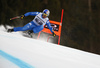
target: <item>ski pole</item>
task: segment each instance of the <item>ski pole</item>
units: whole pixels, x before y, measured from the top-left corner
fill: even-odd
[[[10,20],[14,20],[15,19],[20,18],[20,16],[18,16],[16,17],[10,18]]]

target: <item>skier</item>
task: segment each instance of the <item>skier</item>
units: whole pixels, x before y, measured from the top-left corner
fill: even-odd
[[[53,28],[52,28],[50,23],[49,20],[48,15],[49,17],[50,11],[48,9],[44,9],[43,12],[28,12],[23,15],[20,16],[21,20],[22,19],[25,17],[30,16],[28,15],[33,16],[35,16],[35,18],[30,22],[23,27],[14,27],[13,29],[9,29],[6,31],[11,32],[23,31],[30,30],[28,32],[29,36],[31,33],[37,33],[43,30],[45,24],[46,25],[47,25],[51,32],[53,36],[57,36],[56,35],[53,30]]]

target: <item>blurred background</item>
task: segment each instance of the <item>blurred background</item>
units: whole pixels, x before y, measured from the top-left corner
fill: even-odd
[[[100,0],[0,0],[0,25],[8,25],[16,27],[19,26],[23,26],[29,22],[35,17],[33,16],[26,17],[24,20],[17,19],[12,21],[8,20],[13,17],[25,14],[27,12],[32,12],[36,11],[41,12],[46,8],[50,10],[51,13],[50,14],[49,19],[52,20],[60,22],[61,12],[62,9],[64,9],[64,14],[62,27],[61,40],[61,45],[70,47],[82,50],[93,53],[100,54]]]

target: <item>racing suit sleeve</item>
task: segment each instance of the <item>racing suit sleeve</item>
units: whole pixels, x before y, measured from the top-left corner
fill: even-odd
[[[46,24],[52,33],[54,33],[53,28],[52,28],[50,23],[49,20],[46,22]]]
[[[24,14],[25,18],[27,16],[35,16],[39,14],[41,12],[28,12]]]

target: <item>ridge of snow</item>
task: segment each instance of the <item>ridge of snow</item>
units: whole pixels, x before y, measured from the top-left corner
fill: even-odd
[[[90,53],[75,49],[59,45],[57,45],[55,44],[42,41],[29,38],[25,37],[22,36],[19,32],[7,33],[2,25],[1,27],[0,25],[0,50],[4,51],[9,54],[22,60],[35,67],[36,68],[100,68],[100,55]],[[7,61],[7,64],[5,61],[7,60],[2,57],[0,57],[0,66],[2,66],[4,68],[17,68],[16,66],[14,67],[14,65]],[[13,67],[11,66],[12,64],[13,66]]]

